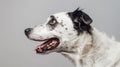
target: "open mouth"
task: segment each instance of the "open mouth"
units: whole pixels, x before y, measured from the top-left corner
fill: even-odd
[[[58,38],[52,38],[48,39],[43,43],[42,44],[37,46],[35,50],[36,50],[37,53],[45,53],[47,51],[55,49],[59,44],[60,42]]]

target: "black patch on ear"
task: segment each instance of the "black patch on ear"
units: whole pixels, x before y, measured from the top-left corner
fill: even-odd
[[[78,35],[84,31],[86,31],[91,34],[92,34],[91,31],[92,29],[90,25],[92,23],[92,19],[88,16],[90,15],[88,15],[84,12],[81,10],[80,11],[78,7],[75,11],[71,12],[68,13],[68,14],[72,20],[74,25],[74,28],[78,31]]]

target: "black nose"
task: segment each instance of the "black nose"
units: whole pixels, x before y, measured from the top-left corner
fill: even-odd
[[[26,36],[28,37],[32,30],[32,28],[26,28],[28,29],[24,29],[26,30],[24,31]]]

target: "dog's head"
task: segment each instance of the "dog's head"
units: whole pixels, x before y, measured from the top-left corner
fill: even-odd
[[[76,9],[75,11],[71,12],[63,12],[51,15],[52,16],[49,16],[46,22],[47,23],[45,23],[41,25],[36,26],[33,28],[27,28],[25,31],[26,36],[30,39],[36,41],[43,42],[42,44],[37,46],[36,51],[38,53],[44,54],[52,52],[58,52],[63,51],[67,48],[64,47],[69,47],[69,44],[66,43],[73,41],[75,39],[84,32],[89,32],[87,33],[91,34],[91,28],[90,24],[92,21],[92,19],[84,12],[82,10]]]

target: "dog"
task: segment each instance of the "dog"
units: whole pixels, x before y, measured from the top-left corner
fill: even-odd
[[[68,12],[62,12],[50,15],[45,23],[41,25],[38,25],[32,28],[29,28],[25,29],[25,35],[31,40],[37,41],[41,42],[41,45],[39,45],[35,48],[36,52],[36,53],[41,54],[48,54],[52,52],[55,52],[60,53],[66,57],[69,58],[72,63],[77,67],[120,67],[120,43],[116,41],[112,38],[111,38],[105,34],[106,33],[101,32],[94,27],[91,26],[92,21],[93,21],[90,16],[78,8],[74,11]]]

